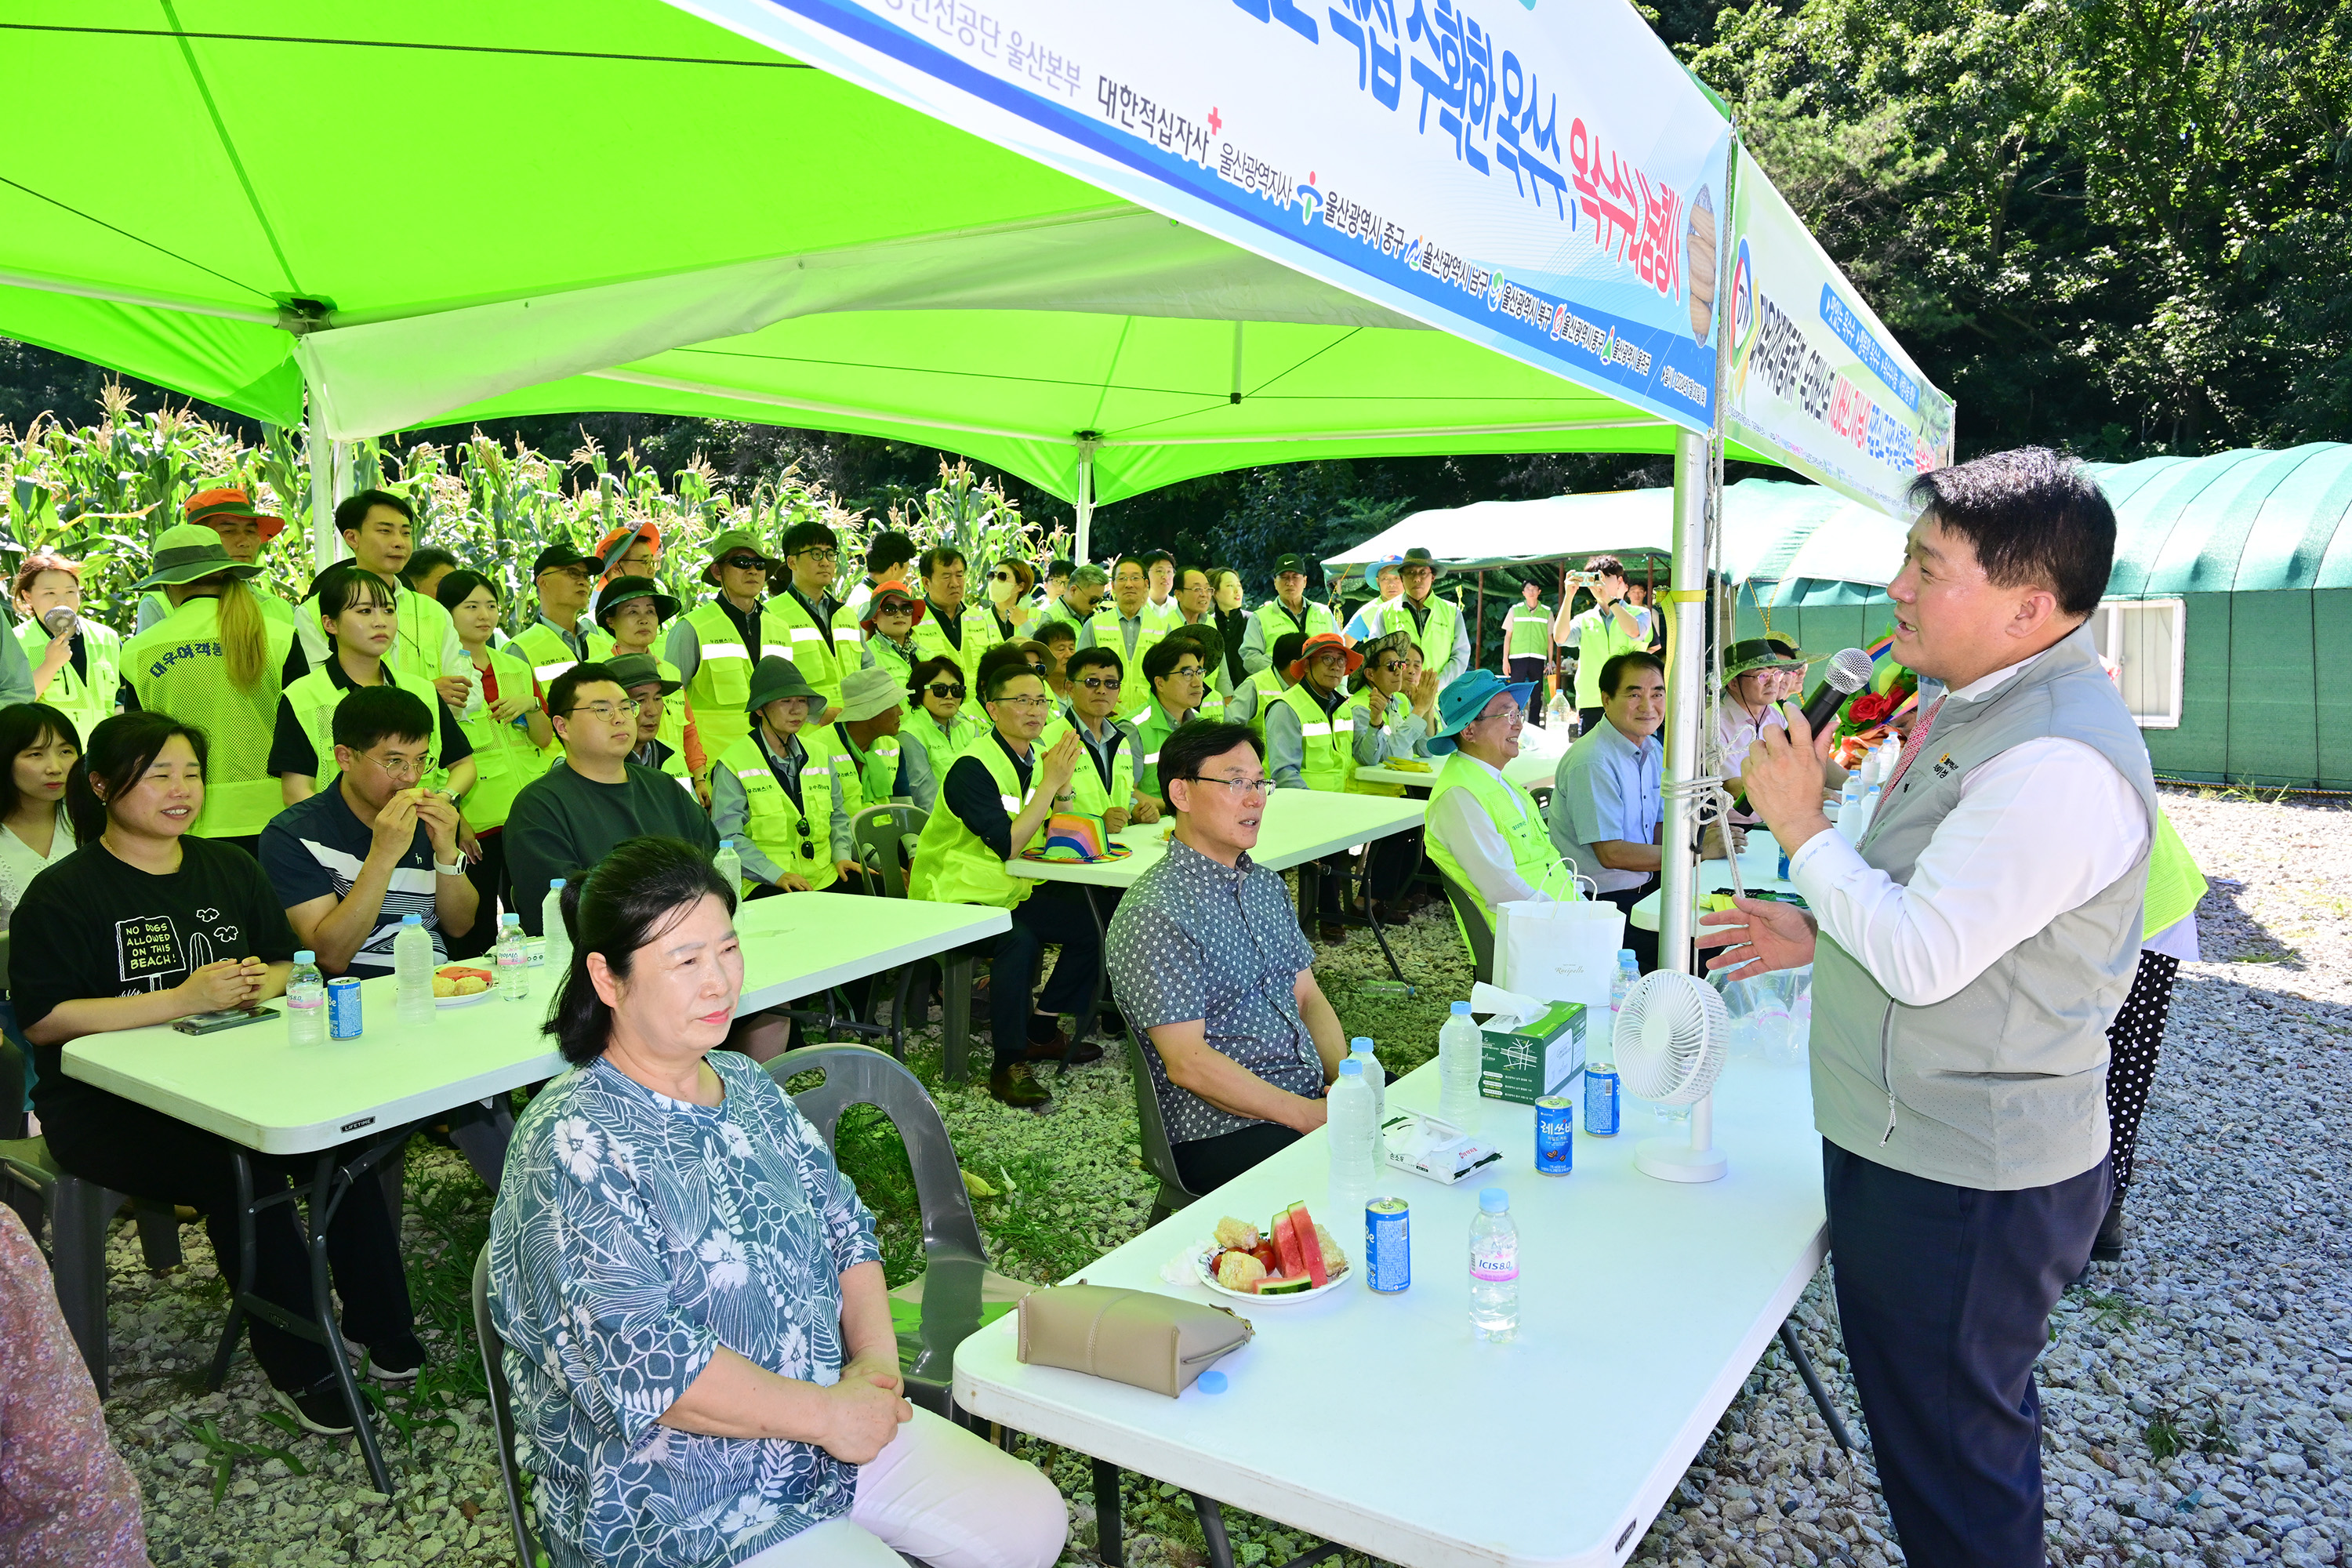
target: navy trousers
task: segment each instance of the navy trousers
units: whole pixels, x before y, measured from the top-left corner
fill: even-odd
[[[1892,1521],[1908,1561],[1917,1568],[2041,1568],[2045,1562],[2039,1406],[2032,1369],[2047,1342],[2047,1315],[2065,1287],[2081,1273],[2110,1200],[2112,1181],[2107,1161],[2066,1182],[2000,1193],[1937,1183],[1877,1163],[1823,1141],[1824,1183],[1837,1301],[1846,1347]]]

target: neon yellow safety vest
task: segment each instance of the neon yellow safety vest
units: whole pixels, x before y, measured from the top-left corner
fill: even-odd
[[[421,676],[428,684],[444,674],[443,653],[454,634],[453,623],[446,610],[436,600],[400,584],[395,605],[396,635],[393,647],[387,650],[387,662],[405,672]]]
[[[569,643],[549,624],[540,619],[511,639],[509,645],[520,658],[528,660],[530,672],[543,689],[578,662]],[[583,630],[589,662],[601,662],[612,657],[615,645],[613,637],[582,619],[578,629]]]
[[[988,727],[968,710],[960,710],[949,728],[943,730],[928,710],[913,705],[902,727],[901,738],[923,745],[935,782],[943,785],[950,764],[966,749],[991,731]]]
[[[1539,604],[1530,608],[1523,600],[1507,610],[1505,617],[1506,658],[1544,658],[1549,652],[1549,628],[1553,616],[1549,607]]]
[[[1646,637],[1635,637],[1623,632],[1613,612],[1602,613],[1596,607],[1579,614],[1570,624],[1579,630],[1575,701],[1580,710],[1603,706],[1600,684],[1601,673],[1607,661],[1618,654],[1647,647]]]
[[[60,711],[71,721],[85,749],[95,726],[115,711],[122,667],[122,642],[110,628],[86,619],[79,623],[88,676],[78,676],[70,658],[59,666],[44,694],[36,700]],[[52,640],[46,627],[35,619],[26,619],[15,627],[16,637],[36,673]]]
[[[987,844],[972,833],[945,801],[946,775],[940,774],[942,799],[927,821],[916,850],[908,888],[912,899],[1012,909],[1027,898],[1037,884],[1011,875]],[[984,765],[996,784],[1001,803],[1007,815],[1017,819],[1037,789],[1045,787],[1045,771],[1033,742],[1033,778],[1030,792],[1022,792],[1014,764],[992,738],[993,730],[965,752]],[[1045,837],[1043,824],[1028,847],[1041,847]]]
[[[1165,800],[1158,773],[1159,753],[1168,739],[1180,727],[1154,700],[1133,721],[1142,752],[1143,768],[1137,785],[1144,794]],[[1204,706],[1193,715],[1194,720],[1212,717]],[[1263,712],[1258,717],[1262,726]]]
[[[318,768],[313,776],[316,793],[324,793],[340,774],[331,731],[333,715],[348,691],[332,681],[325,667],[317,668],[285,689],[285,696],[296,720],[314,750]],[[386,663],[383,668],[392,683],[417,697],[425,705],[428,716],[425,772],[418,782],[428,790],[446,790],[449,773],[440,763],[438,720],[441,707],[437,690],[429,681]]]
[[[903,655],[896,645],[877,634],[866,639],[865,647],[872,652],[874,667],[887,670],[901,691],[905,691],[910,683],[913,660]],[[919,653],[917,658],[924,657]]]
[[[1454,605],[1433,593],[1426,602],[1428,616],[1420,630],[1414,631],[1413,620],[1403,597],[1382,612],[1379,627],[1382,636],[1402,630],[1411,634],[1426,669],[1442,671],[1453,658],[1456,627],[1460,620],[1460,612]]]
[[[486,702],[472,717],[461,716],[458,721],[471,746],[478,779],[460,802],[467,824],[478,833],[505,824],[516,793],[547,771],[547,753],[533,744],[524,725],[496,720]],[[501,696],[531,691],[531,669],[520,657],[498,648],[485,648]]]
[[[911,637],[919,662],[941,656],[952,659],[963,670],[970,700],[978,700],[977,672],[982,657],[1001,641],[992,614],[986,605],[974,606],[967,604],[960,615],[961,648],[950,646],[944,632],[939,626],[935,611],[927,604],[924,618],[914,626]]]
[[[762,647],[748,648],[735,622],[716,602],[705,601],[684,617],[696,630],[699,647],[698,669],[683,694],[693,709],[707,763],[713,764],[751,731],[752,721],[747,710],[751,674],[760,657],[787,655],[787,646],[782,628],[775,623],[772,607],[763,604],[760,626]]]
[[[719,762],[741,783],[747,796],[746,836],[781,869],[805,878],[814,891],[829,888],[839,877],[831,848],[830,828],[836,810],[836,761],[841,760],[828,735],[803,731],[798,736],[807,754],[799,773],[803,805],[797,806],[777,780],[758,733],[748,733],[730,746]],[[741,890],[747,894],[764,884],[746,877]]]
[[[2208,889],[2208,884],[2170,820],[2159,809],[2149,859],[2143,928],[2144,940],[2156,936],[2193,912]]]
[[[665,771],[675,771],[680,776],[686,776],[686,733],[688,708],[681,674],[677,667],[647,649],[645,656],[654,658],[659,678],[666,682],[680,682],[680,689],[667,693],[662,698],[663,714],[656,736],[673,754],[677,766],[673,770],[665,764]],[[616,645],[607,658],[625,657]],[[701,736],[702,729],[698,720],[698,738]],[[706,763],[711,759],[706,751]]]
[[[782,628],[787,653],[805,680],[824,698],[825,706],[837,705],[843,676],[862,667],[861,637],[856,612],[845,606],[835,609],[830,626],[822,629],[793,594],[785,593],[767,601],[767,611],[774,626]]]
[[[1310,789],[1337,793],[1348,792],[1352,783],[1355,768],[1352,746],[1352,721],[1349,709],[1344,701],[1327,718],[1303,681],[1284,691],[1277,700],[1290,707],[1300,718],[1302,742],[1302,781]]]
[[[1327,606],[1310,599],[1302,599],[1301,614],[1295,617],[1276,597],[1261,605],[1253,614],[1260,626],[1263,644],[1270,658],[1276,643],[1281,636],[1297,630],[1310,638],[1319,635],[1339,633],[1340,627]]]
[[[1072,776],[1073,810],[1079,814],[1101,818],[1111,807],[1130,812],[1137,785],[1133,741],[1125,730],[1118,728],[1111,782],[1106,786],[1085,738],[1081,736],[1082,756]],[[1076,720],[1065,715],[1053,720],[1034,744],[1041,751],[1050,749],[1066,734],[1076,732]]]
[[[1122,661],[1122,679],[1115,717],[1129,720],[1142,711],[1152,700],[1151,686],[1142,668],[1145,655],[1166,637],[1170,627],[1153,625],[1149,616],[1140,616],[1140,626],[1131,656],[1127,649],[1119,613],[1115,603],[1106,601],[1090,617],[1095,645],[1117,653]]]
[[[1511,852],[1515,872],[1532,887],[1540,888],[1546,877],[1560,863],[1560,855],[1551,842],[1543,814],[1525,789],[1497,775],[1473,758],[1458,752],[1448,756],[1431,790],[1429,805],[1433,813],[1439,800],[1450,790],[1465,789],[1496,827]],[[1439,834],[1431,830],[1423,839],[1430,857],[1466,892],[1476,897],[1477,888]],[[1486,907],[1490,925],[1495,917],[1493,906]]]
[[[282,670],[294,640],[292,622],[264,618],[264,667],[251,689],[239,689],[230,681],[218,633],[218,599],[206,596],[187,599],[165,619],[133,637],[122,649],[123,670],[143,710],[164,711],[204,731],[209,741],[204,806],[194,831],[205,837],[241,837],[257,835],[284,806],[280,782],[268,768]]]
[[[1351,747],[1354,734],[1374,730],[1385,731],[1386,724],[1374,725],[1370,719],[1368,694],[1360,690],[1349,698],[1346,710],[1354,728],[1350,734]],[[1349,792],[1390,797],[1402,797],[1406,792],[1405,785],[1366,782],[1351,775],[1349,785]],[[1401,705],[1411,710],[1401,698],[1391,698],[1388,710],[1392,714]]]
[[[836,790],[836,799],[851,816],[868,805],[886,804],[895,799],[901,756],[901,741],[898,735],[878,735],[862,756],[846,732],[845,723],[835,723],[832,733],[838,759],[835,772],[844,781],[844,787]]]

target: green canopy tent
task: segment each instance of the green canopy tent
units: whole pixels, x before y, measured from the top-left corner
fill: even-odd
[[[591,408],[728,417],[872,434],[952,448],[1019,475],[1081,509],[1196,475],[1256,463],[1370,454],[1674,449],[1675,427],[1644,412],[1412,321],[775,54],[657,0],[315,5],[276,0],[83,0],[16,7],[7,22],[16,176],[0,185],[0,331],[115,367],[266,420],[351,438],[432,423]]]

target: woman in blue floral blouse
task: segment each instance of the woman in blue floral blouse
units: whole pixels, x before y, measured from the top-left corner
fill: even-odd
[[[939,1568],[1045,1568],[1058,1558],[1068,1523],[1061,1496],[1038,1470],[904,1400],[873,1220],[814,1130],[759,1066],[722,1049],[743,982],[731,891],[699,852],[677,840],[643,837],[620,844],[567,899],[575,948],[549,1028],[575,1068],[537,1097],[516,1129],[492,1226],[492,1312],[515,1396],[520,1463],[537,1478],[538,1516],[557,1568],[900,1567],[899,1551]]]

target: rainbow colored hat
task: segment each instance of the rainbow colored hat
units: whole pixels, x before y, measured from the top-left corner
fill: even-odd
[[[1102,819],[1089,816],[1058,813],[1052,815],[1045,825],[1044,847],[1024,851],[1024,858],[1039,860],[1086,863],[1125,858],[1132,853],[1130,848],[1109,838]]]

